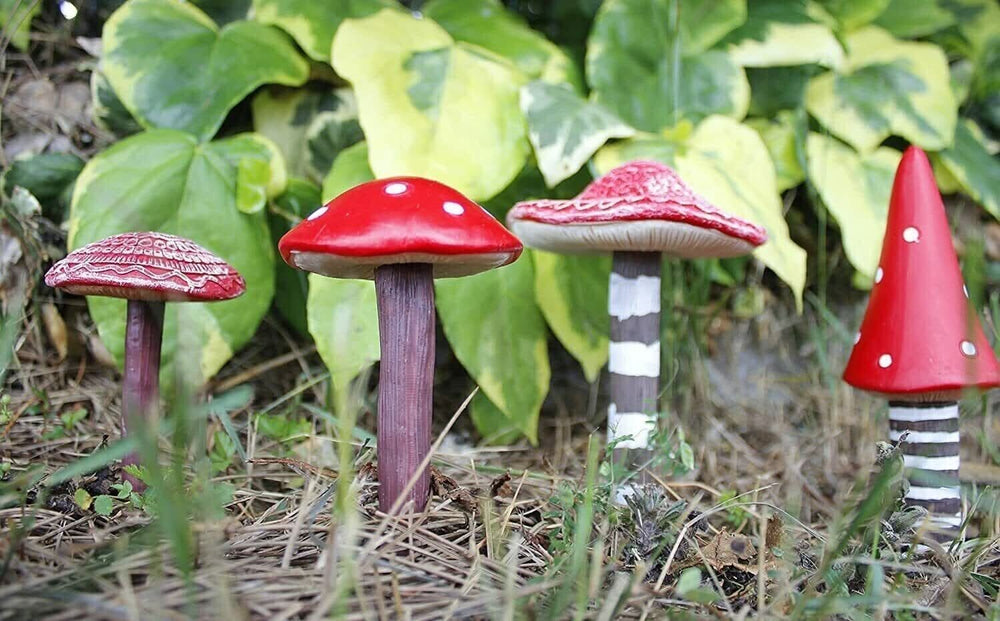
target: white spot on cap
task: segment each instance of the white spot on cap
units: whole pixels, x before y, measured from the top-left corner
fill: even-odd
[[[59,9],[61,13],[65,19],[70,20],[74,19],[78,15],[78,10],[76,6],[70,2],[66,1],[62,1],[59,5]]]
[[[882,268],[883,267],[878,267],[875,273],[874,281],[876,284],[881,282],[884,276],[884,272]]]
[[[908,227],[903,230],[902,236],[904,240],[909,243],[913,243],[919,241],[920,234],[918,229],[914,227]]]
[[[968,286],[963,285],[963,291],[966,298],[969,298],[969,293],[967,287]]]
[[[384,190],[386,194],[393,195],[398,195],[402,194],[407,191],[408,187],[407,184],[400,182],[395,182],[389,184],[385,186]]]
[[[456,202],[451,201],[447,201],[443,203],[443,207],[444,211],[451,215],[458,216],[463,214],[465,210],[463,206]]]
[[[307,217],[307,220],[311,221],[316,219],[322,216],[326,213],[328,209],[326,206],[322,206]]]
[[[977,354],[977,349],[975,345],[971,342],[967,340],[963,340],[960,345],[962,353],[967,356],[972,357]]]
[[[886,368],[890,367],[893,361],[891,354],[882,354],[878,360],[878,365],[882,368]]]
[[[861,337],[861,333],[862,332],[858,331],[855,336],[854,339],[854,344],[857,345],[860,341]]]

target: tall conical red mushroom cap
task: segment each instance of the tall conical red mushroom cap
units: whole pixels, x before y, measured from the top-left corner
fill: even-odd
[[[964,388],[974,387],[984,389],[1000,385],[1000,370],[995,356],[970,305],[959,267],[942,201],[926,153],[912,145],[903,155],[895,176],[882,252],[868,306],[853,350],[844,373],[844,380],[851,386],[903,400],[943,400],[956,398]]]
[[[411,263],[428,263],[433,265],[435,278],[469,275],[511,263],[518,258],[523,248],[522,243],[486,210],[457,191],[441,183],[418,177],[396,177],[367,182],[348,190],[321,207],[283,236],[278,245],[282,257],[292,267],[333,277],[373,279],[376,267],[388,264]]]

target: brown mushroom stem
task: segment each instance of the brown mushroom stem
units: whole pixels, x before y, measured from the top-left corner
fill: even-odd
[[[128,300],[125,345],[125,365],[123,382],[122,425],[123,435],[127,435],[129,428],[152,420],[159,405],[159,372],[164,310],[164,303],[155,301]],[[123,473],[123,478],[131,483],[134,490],[142,492],[147,486],[132,474]],[[139,464],[138,454],[134,452],[123,458],[123,466]]]
[[[649,431],[655,428],[658,408],[659,360],[661,253],[615,251],[613,255],[611,280],[609,290],[610,335],[609,362],[611,403],[609,407],[609,440],[618,440],[618,447],[613,450],[613,460],[633,471],[650,462],[652,451],[648,448]],[[639,469],[638,483],[648,479],[644,470]]]
[[[391,264],[378,267],[374,273],[378,308],[381,355],[378,406],[377,445],[380,509],[387,513],[403,493],[412,477],[417,480],[405,497],[407,501],[413,500],[413,511],[422,511],[428,498],[430,478],[426,467],[418,473],[421,463],[430,451],[434,357],[435,353],[435,314],[432,264]]]

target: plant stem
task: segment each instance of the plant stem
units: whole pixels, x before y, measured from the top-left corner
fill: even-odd
[[[422,511],[428,498],[430,479],[427,468],[418,473],[418,467],[430,450],[434,359],[435,353],[435,322],[433,273],[431,264],[394,264],[376,268],[375,281],[378,308],[381,354],[378,411],[377,447],[380,509],[387,513],[401,495],[411,478],[417,477],[405,500],[413,500],[413,511]]]
[[[609,362],[611,402],[609,406],[608,441],[618,441],[614,450],[614,461],[631,469],[649,462],[652,456],[649,446],[650,436],[657,429],[658,393],[660,366],[660,340],[661,254],[657,252],[614,252],[609,290],[610,337]],[[622,489],[615,496],[620,496],[628,490]],[[646,479],[640,473],[640,482]]]
[[[122,433],[127,436],[129,428],[150,423],[159,405],[159,371],[164,309],[164,303],[139,300],[128,300],[125,345],[125,365],[123,383],[122,422]],[[146,486],[142,481],[125,472],[122,477],[131,483],[134,490],[142,492]],[[138,454],[134,452],[123,458],[123,466],[139,464]]]
[[[959,472],[959,433],[958,404],[954,402],[921,402],[891,401],[889,405],[890,440],[900,439],[906,473],[910,486],[905,499],[907,505],[924,507],[928,510],[932,524],[938,532],[932,534],[938,541],[949,542],[957,536],[962,517]],[[908,435],[901,439],[903,433]]]

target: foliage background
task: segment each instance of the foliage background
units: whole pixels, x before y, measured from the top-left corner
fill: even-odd
[[[342,409],[352,382],[379,358],[372,284],[304,276],[285,267],[272,250],[277,236],[316,207],[355,183],[377,177],[412,173],[437,178],[481,202],[500,219],[517,199],[575,195],[590,179],[631,158],[653,158],[671,164],[698,191],[723,208],[767,227],[771,239],[752,259],[668,264],[665,309],[692,304],[751,316],[776,295],[801,309],[805,299],[825,303],[828,290],[868,286],[877,261],[891,179],[902,148],[909,142],[930,150],[943,191],[964,193],[981,206],[985,219],[1000,216],[996,135],[1000,127],[1000,8],[989,0],[715,0],[560,0],[546,1],[432,0],[427,2],[270,0],[214,1],[128,0],[105,23],[92,76],[95,115],[120,141],[87,162],[44,154],[15,162],[5,175],[5,193],[24,186],[55,212],[67,194],[51,188],[73,186],[65,219],[71,249],[125,229],[155,228],[192,238],[232,262],[248,279],[248,296],[214,306],[189,304],[170,311],[164,345],[164,382],[175,377],[170,362],[178,348],[193,351],[201,380],[208,379],[248,341],[271,305],[297,330],[311,334],[333,377],[334,403]],[[437,281],[437,305],[443,332],[459,361],[482,390],[472,405],[472,418],[486,439],[510,438],[513,432],[536,440],[538,413],[549,389],[549,333],[578,360],[588,380],[595,380],[606,359],[606,258],[566,257],[531,251],[512,266],[472,278]],[[87,302],[107,348],[120,361],[124,319],[123,306],[107,299]],[[701,341],[710,318],[666,322],[664,342]],[[19,46],[31,21],[4,0],[0,12]],[[679,369],[675,347],[664,346],[664,369]]]

